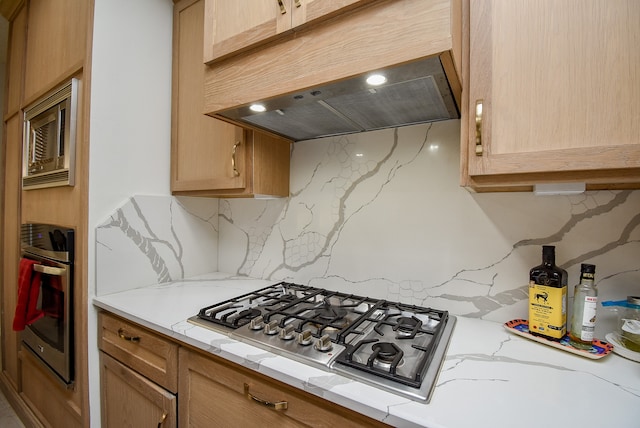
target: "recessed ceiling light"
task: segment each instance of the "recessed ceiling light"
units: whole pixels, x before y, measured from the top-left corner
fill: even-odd
[[[264,105],[260,104],[253,104],[249,107],[251,111],[256,112],[262,112],[266,111],[266,107]]]
[[[366,82],[371,85],[380,85],[386,82],[387,80],[385,76],[380,74],[373,74],[366,79]]]

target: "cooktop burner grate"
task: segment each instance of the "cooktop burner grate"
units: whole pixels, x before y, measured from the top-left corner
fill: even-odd
[[[222,327],[230,336],[301,361],[316,364],[413,398],[428,400],[448,345],[455,321],[446,311],[381,300],[285,282],[281,282],[201,309],[198,315],[189,319],[193,323],[207,327],[214,325]]]

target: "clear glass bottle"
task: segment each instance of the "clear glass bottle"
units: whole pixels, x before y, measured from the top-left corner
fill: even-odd
[[[531,269],[529,273],[529,332],[534,335],[547,337],[556,340],[560,340],[566,335],[567,317],[567,272],[555,265],[555,246],[542,246],[542,264]]]
[[[575,347],[581,349],[591,349],[594,335],[596,320],[597,296],[597,290],[594,283],[595,277],[595,265],[589,264],[582,264],[581,269],[580,282],[574,287],[573,308],[569,334],[570,344]]]

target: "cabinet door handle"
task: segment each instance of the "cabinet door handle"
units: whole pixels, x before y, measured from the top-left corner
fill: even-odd
[[[481,99],[476,101],[475,118],[475,132],[476,136],[475,137],[475,150],[476,156],[483,156],[482,135],[482,126],[483,104],[483,100]]]
[[[295,0],[295,5],[297,8],[301,7],[301,1],[299,0]]]
[[[231,162],[233,171],[233,176],[236,177],[240,175],[236,165],[236,153],[238,146],[242,143],[239,141],[234,144],[232,152]]]
[[[161,428],[162,425],[166,419],[168,415],[165,411],[162,416],[160,422],[158,424],[158,428]]]
[[[280,13],[282,14],[286,14],[287,13],[286,8],[283,1],[281,0],[277,0],[280,9]]]
[[[131,336],[126,334],[125,330],[122,328],[121,327],[118,331],[118,334],[121,339],[135,343],[140,342],[140,337],[136,336]]]
[[[253,395],[249,392],[249,388],[250,388],[248,384],[244,383],[244,388],[245,396],[250,399],[258,403],[275,410],[286,410],[288,407],[288,402],[286,401],[274,402],[270,402],[266,400],[261,399]]]

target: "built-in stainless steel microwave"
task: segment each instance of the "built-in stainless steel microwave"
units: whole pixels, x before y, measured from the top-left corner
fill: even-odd
[[[58,186],[73,186],[75,181],[74,173],[75,162],[76,120],[77,115],[79,83],[78,79],[71,79],[69,82],[53,91],[32,105],[24,111],[24,146],[22,184],[24,190]]]

